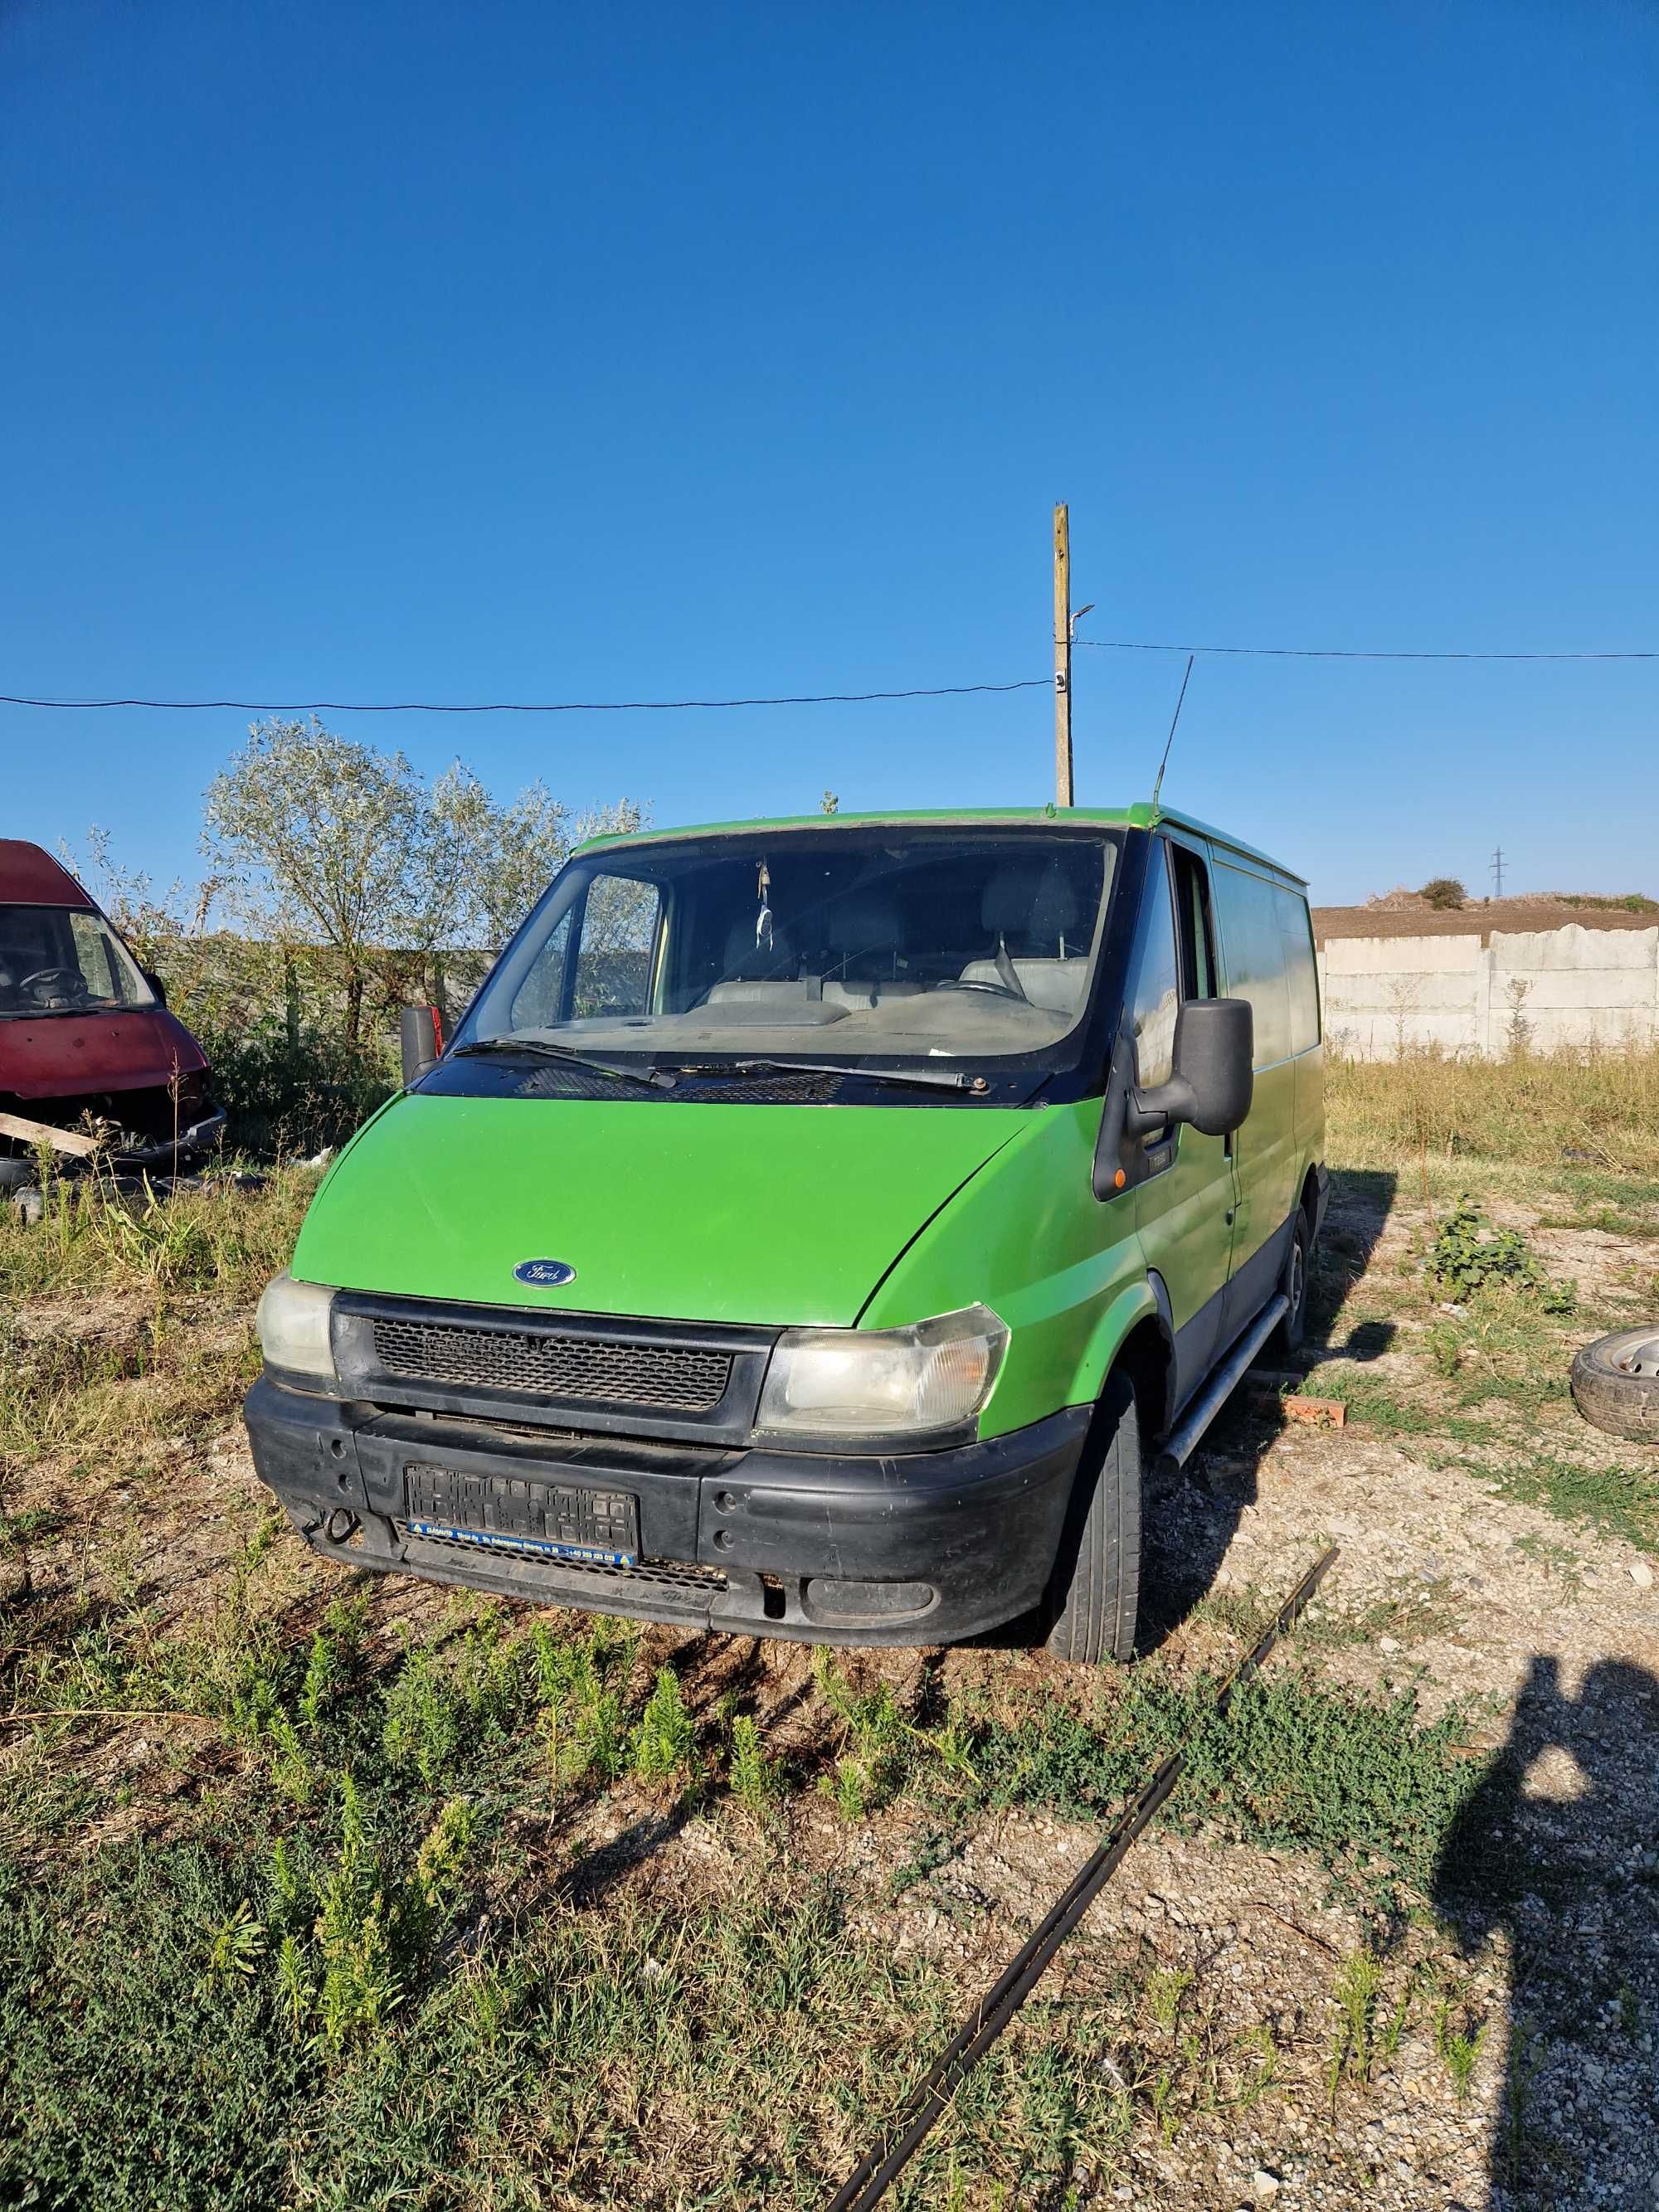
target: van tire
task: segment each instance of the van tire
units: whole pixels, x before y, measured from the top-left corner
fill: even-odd
[[[1278,1290],[1291,1301],[1289,1309],[1270,1337],[1265,1348],[1268,1356],[1285,1360],[1299,1352],[1305,1339],[1312,1254],[1312,1231],[1308,1212],[1298,1206],[1294,1222],[1291,1245]]]
[[[1079,1462],[1048,1597],[1049,1627],[1045,1649],[1054,1658],[1074,1663],[1092,1664],[1111,1658],[1125,1662],[1133,1656],[1138,1605],[1141,1542],[1142,1464],[1139,1411],[1132,1381],[1121,1368],[1107,1380]]]

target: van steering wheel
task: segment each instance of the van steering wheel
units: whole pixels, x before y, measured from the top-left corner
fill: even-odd
[[[37,986],[46,987],[38,995],[50,995],[53,986],[57,987],[60,994],[70,998],[82,998],[88,995],[85,981],[78,970],[65,967],[46,967],[22,977],[15,987],[20,993],[33,991]]]

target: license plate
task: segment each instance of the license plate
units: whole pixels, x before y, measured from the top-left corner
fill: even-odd
[[[620,1567],[635,1567],[640,1559],[637,1503],[633,1494],[556,1481],[467,1474],[450,1469],[411,1464],[406,1467],[407,1525],[411,1534],[489,1550]]]

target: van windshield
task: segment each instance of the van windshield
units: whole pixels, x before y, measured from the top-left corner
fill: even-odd
[[[146,1007],[155,1004],[155,996],[135,962],[101,915],[91,909],[0,903],[0,1018],[31,1018]]]
[[[1039,1055],[1043,1060],[1083,1022],[1119,848],[1114,832],[896,826],[740,833],[627,846],[578,855],[565,867],[502,958],[457,1036],[459,1044],[524,1038],[608,1055],[636,1050],[664,1067],[716,1055],[936,1060]]]

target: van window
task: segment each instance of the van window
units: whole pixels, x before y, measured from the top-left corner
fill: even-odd
[[[593,879],[586,892],[575,975],[574,1013],[578,1019],[603,1016],[642,1016],[650,1011],[652,954],[661,911],[661,896],[655,884],[617,875],[599,875]]]
[[[1173,1073],[1174,1034],[1179,1000],[1177,951],[1171,910],[1168,871],[1161,842],[1155,844],[1146,892],[1136,981],[1131,1008],[1138,1087],[1147,1090],[1168,1082]]]
[[[510,1018],[514,1029],[538,1028],[556,1023],[562,1017],[565,974],[573,908],[568,908],[539,950],[511,1002]]]
[[[1207,872],[1201,860],[1184,847],[1171,844],[1170,852],[1174,868],[1182,976],[1182,995],[1185,1000],[1217,996],[1215,957]]]
[[[100,1012],[153,1006],[155,1000],[140,969],[101,915],[94,910],[0,904],[0,1019],[68,1012]]]
[[[1277,888],[1275,896],[1285,953],[1289,994],[1290,1051],[1296,1055],[1319,1043],[1321,1033],[1317,974],[1309,909],[1304,897],[1281,886]]]
[[[661,1066],[707,1066],[711,1054],[900,1059],[1079,1056],[1122,834],[1119,831],[927,823],[820,829],[816,826],[658,838],[575,855],[506,951],[457,1034],[460,1043],[546,1030],[603,1053],[648,1052]]]
[[[1285,944],[1280,926],[1277,887],[1268,881],[1226,864],[1217,864],[1214,878],[1229,993],[1249,1000],[1254,1010],[1255,1066],[1261,1070],[1289,1058],[1291,1050]]]

